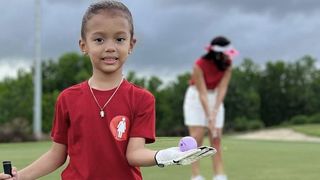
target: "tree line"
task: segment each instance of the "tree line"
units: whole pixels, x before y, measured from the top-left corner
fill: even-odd
[[[226,125],[225,129],[228,131],[237,131],[254,129],[273,126],[288,123],[320,123],[320,101],[318,93],[320,92],[320,71],[316,66],[316,60],[310,56],[305,56],[293,62],[287,62],[280,60],[267,62],[264,66],[256,64],[250,59],[244,59],[240,65],[233,67],[232,76],[225,101],[226,113]],[[140,77],[132,71],[127,74],[126,79],[149,90],[156,97],[156,109],[157,119],[156,123],[157,131],[157,135],[183,135],[187,132],[183,122],[183,113],[182,109],[185,92],[188,86],[188,81],[190,77],[190,72],[178,75],[175,80],[165,84],[158,76],[144,77]],[[44,132],[49,133],[52,123],[55,102],[58,95],[62,90],[72,85],[76,84],[89,78],[92,71],[90,60],[85,56],[80,55],[76,53],[65,53],[57,61],[49,60],[42,63],[43,90],[42,105],[42,128]],[[0,82],[0,135],[11,127],[11,131],[15,131],[18,129],[27,129],[29,132],[32,126],[33,102],[33,87],[32,76],[33,72],[27,72],[20,69],[17,78],[7,78]]]

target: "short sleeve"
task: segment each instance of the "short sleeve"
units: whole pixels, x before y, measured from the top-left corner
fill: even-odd
[[[155,140],[155,100],[154,96],[150,93],[149,92],[145,92],[142,97],[138,102],[137,104],[137,108],[135,110],[135,114],[132,126],[131,127],[130,133],[130,137],[143,137],[146,139],[146,143],[153,143]]]
[[[68,134],[69,122],[69,118],[66,104],[63,100],[63,95],[60,94],[57,100],[55,107],[55,111],[54,115],[53,124],[51,132],[51,137],[53,141],[58,143],[67,145],[68,143]]]

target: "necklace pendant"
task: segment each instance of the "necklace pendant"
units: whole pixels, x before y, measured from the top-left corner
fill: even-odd
[[[100,114],[100,115],[102,119],[105,115],[104,111],[102,110],[101,109]]]

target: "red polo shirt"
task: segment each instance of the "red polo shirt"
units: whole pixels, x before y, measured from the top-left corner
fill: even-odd
[[[126,151],[128,143],[130,137],[140,137],[145,138],[147,143],[151,143],[155,141],[155,99],[151,93],[124,80],[114,96],[104,109],[105,113],[105,118],[100,118],[100,110],[95,101],[90,91],[87,81],[71,87],[63,91],[59,96],[56,103],[54,121],[51,135],[54,142],[67,145],[67,152],[70,160],[68,165],[61,175],[62,179],[67,180],[88,180],[86,179],[101,180],[107,179],[116,180],[138,180],[142,179],[140,169],[129,165],[126,158]],[[101,91],[92,89],[100,105],[102,107],[116,89]]]
[[[218,69],[215,63],[212,61],[206,60],[201,58],[197,60],[196,60],[195,64],[202,70],[205,82],[207,89],[215,89],[220,82],[225,72]],[[193,85],[195,84],[193,77],[191,77],[190,84]],[[231,64],[231,60],[227,61]]]

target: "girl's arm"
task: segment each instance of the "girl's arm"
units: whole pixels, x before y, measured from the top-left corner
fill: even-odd
[[[207,93],[207,89],[206,87],[204,78],[202,70],[196,65],[194,65],[193,70],[193,76],[195,83],[195,85],[199,94],[200,101],[204,110],[205,114],[207,118],[210,118],[210,112],[208,102]]]
[[[217,112],[220,106],[224,100],[228,87],[229,82],[231,78],[232,69],[231,66],[229,66],[224,75],[217,88],[217,97],[216,102],[214,106],[214,111]]]
[[[156,151],[149,149],[145,147],[145,139],[141,137],[131,137],[128,144],[127,149],[126,156],[128,163],[132,166],[138,167],[151,166],[158,165],[159,167],[163,167],[171,165],[188,165],[192,163],[197,161],[202,158],[213,155],[217,151],[211,147],[205,147],[205,146],[185,151],[180,151],[179,147],[173,147]]]
[[[18,180],[32,180],[46,175],[52,172],[58,168],[63,165],[66,160],[67,156],[66,145],[53,142],[52,146],[50,150],[44,154],[38,159],[28,166],[18,172]]]
[[[129,164],[132,166],[151,166],[156,165],[155,159],[154,159],[156,152],[156,151],[148,149],[145,146],[145,139],[143,138],[137,137],[133,137],[131,138],[130,139],[127,148],[126,156]]]

